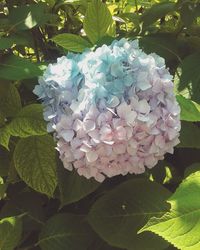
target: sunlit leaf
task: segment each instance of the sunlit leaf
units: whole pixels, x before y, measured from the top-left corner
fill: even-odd
[[[177,95],[176,97],[179,104],[181,108],[181,120],[196,122],[194,121],[200,121],[200,105],[180,95]]]
[[[85,39],[77,35],[64,33],[56,36],[51,39],[52,40],[59,45],[64,48],[70,51],[78,52],[82,52],[87,48],[93,47],[92,46],[92,44]]]
[[[107,30],[109,26],[112,22],[112,17],[109,10],[106,5],[99,0],[94,0],[90,3],[88,3],[88,6],[84,20],[84,30],[91,41],[94,44],[101,38],[105,35]]]
[[[200,227],[200,199],[198,199],[200,186],[200,171],[192,174],[185,179],[178,188],[172,196],[168,201],[170,203],[171,207],[170,211],[166,213],[160,218],[152,217],[144,227],[139,232],[150,231],[161,236],[166,240],[171,243],[179,249],[184,250],[196,250],[200,248],[200,233],[199,235]]]

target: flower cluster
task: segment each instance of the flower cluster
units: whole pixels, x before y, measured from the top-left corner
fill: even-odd
[[[43,76],[39,80],[39,84],[35,87],[34,92],[42,101],[44,105],[44,117],[48,122],[48,131],[55,131],[58,149],[65,168],[69,170],[76,169],[79,175],[89,178],[93,177],[101,183],[105,178],[121,174],[125,175],[129,173],[139,174],[145,172],[145,166],[150,169],[157,164],[158,160],[163,159],[165,152],[173,153],[173,147],[179,143],[178,139],[180,128],[180,109],[174,96],[172,78],[165,66],[165,60],[155,54],[146,55],[138,46],[138,42],[122,39],[118,41],[114,41],[110,46],[103,45],[94,51],[86,51],[81,54],[70,54],[57,59],[57,63],[49,65]]]

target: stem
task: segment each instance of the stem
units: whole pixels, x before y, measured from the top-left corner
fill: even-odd
[[[138,14],[138,4],[137,0],[135,0],[136,13]]]

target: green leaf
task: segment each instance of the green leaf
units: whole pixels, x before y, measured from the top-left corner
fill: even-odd
[[[144,51],[148,54],[153,52],[156,53],[162,57],[163,57],[167,60],[165,61],[175,60],[179,62],[181,60],[179,56],[179,53],[177,45],[177,39],[175,35],[171,34],[159,33],[161,34],[157,34],[147,35],[141,38],[139,41],[140,46],[144,49]]]
[[[175,10],[175,3],[169,2],[161,2],[163,3],[154,4],[151,8],[146,10],[142,16],[141,19],[142,23],[143,21],[143,26],[148,26],[152,24],[159,19],[163,17],[169,13]]]
[[[65,249],[76,250],[86,250],[92,242],[93,238],[93,233],[91,229],[87,223],[85,217],[81,215],[67,214],[58,214],[48,220],[42,231],[40,236],[39,245],[42,250],[61,250]]]
[[[33,104],[26,106],[19,111],[21,112],[18,113],[7,127],[7,132],[14,136],[25,137],[27,137],[33,135],[42,135],[47,134],[46,126],[46,122],[44,121],[43,114],[43,109],[42,105],[38,104]]]
[[[92,179],[89,179],[89,180],[84,177],[80,176],[74,171],[70,172],[66,170],[63,166],[59,166],[58,177],[58,183],[60,191],[61,206],[64,206],[71,203],[78,201],[94,191],[99,187],[100,183]]]
[[[188,87],[189,84],[192,83],[192,99],[197,102],[200,102],[200,94],[199,96],[200,88],[200,73],[199,75],[200,67],[200,55],[199,53],[195,53],[195,54],[190,55],[184,59],[181,66],[182,70],[181,79],[180,77],[180,82],[178,90],[181,91],[187,87]]]
[[[30,29],[38,25],[42,25],[46,23],[49,20],[50,16],[46,12],[47,7],[46,4],[42,3],[36,3],[38,4],[22,5],[16,8],[12,8],[9,14],[9,19],[11,24],[13,25],[11,29],[15,29],[24,30]]]
[[[193,123],[187,122],[182,122],[181,124],[180,139],[180,144],[178,144],[178,147],[187,148],[200,148],[200,128],[199,128],[195,125]]]
[[[2,179],[4,178],[0,177],[0,200],[4,198],[7,187],[7,184],[3,182],[5,181]]]
[[[199,221],[200,215],[200,199],[196,198],[199,197],[200,183],[200,171],[197,172],[187,177],[181,184],[176,191],[168,201],[171,205],[170,211],[164,214],[161,218],[157,218],[153,217],[149,221],[139,232],[150,231],[161,236],[166,240],[172,244],[179,249],[184,250],[195,250],[200,249],[200,225]]]
[[[3,250],[13,250],[17,245],[21,237],[22,231],[22,225],[21,218],[17,217],[9,217],[1,220],[0,221],[0,249]]]
[[[10,167],[9,154],[7,150],[5,150],[2,146],[2,149],[0,146],[0,176],[3,177],[8,175],[9,165]]]
[[[0,40],[0,50],[2,50],[10,48],[15,44],[18,45],[26,45],[26,41],[27,42],[24,38],[23,40],[23,37],[16,36],[12,36],[10,37],[1,37]]]
[[[162,216],[168,207],[164,200],[169,197],[170,193],[160,185],[154,182],[139,178],[140,179],[133,179],[123,183],[112,190],[97,200],[95,204],[93,205],[89,214],[89,222],[93,228],[100,236],[103,240],[107,241],[110,245],[123,248],[130,250],[160,250],[166,248],[166,243],[158,237],[154,237],[153,234],[149,234],[137,235],[138,230],[148,221],[148,219],[154,215]]]
[[[17,144],[14,153],[14,161],[16,169],[19,175],[24,182],[35,190],[42,193],[46,194],[52,197],[57,184],[56,170],[55,151],[53,139],[50,135],[45,135],[43,136],[33,136],[26,138],[20,140]]]
[[[180,7],[180,15],[183,22],[186,26],[190,26],[194,21],[200,14],[200,4],[192,3],[192,1],[186,1],[182,3]]]
[[[21,109],[21,102],[19,93],[17,89],[14,85],[9,82],[2,80],[0,80],[0,111],[4,116],[5,117],[10,117],[15,116],[17,112]]]
[[[0,128],[0,145],[1,145],[7,149],[8,150],[9,150],[9,146],[8,148],[10,137],[10,133],[8,132],[6,127],[2,127],[4,128]]]
[[[39,65],[28,60],[17,56],[10,56],[0,63],[0,78],[11,80],[19,80],[31,78],[36,77],[40,75],[42,75],[42,71],[39,66]]]
[[[17,216],[23,214],[24,214],[23,218],[23,222],[24,230],[32,230],[33,226],[35,228],[39,226],[44,225],[45,216],[44,215],[44,210],[43,206],[44,204],[44,200],[41,195],[40,195],[34,191],[31,190],[26,188],[26,192],[24,189],[22,192],[14,193],[11,186],[10,188],[12,193],[12,198],[8,200],[2,208],[0,214],[0,218],[4,217]],[[16,187],[13,188],[16,189]]]
[[[72,34],[63,33],[53,37],[51,40],[52,40],[59,45],[64,48],[70,51],[78,52],[82,52],[87,48],[93,47],[92,46],[92,44],[80,36]]]
[[[179,104],[181,108],[181,120],[188,121],[197,122],[195,121],[200,121],[200,105],[196,103],[191,100],[187,99],[184,96],[178,95],[176,97]]]
[[[99,0],[94,0],[90,3],[88,3],[88,6],[84,20],[83,27],[84,25],[84,30],[86,33],[91,42],[94,44],[101,38],[105,35],[108,28],[112,23],[112,17],[109,10],[106,5]]]
[[[189,175],[198,171],[200,171],[200,163],[199,162],[195,162],[197,163],[194,163],[185,169],[184,176],[185,178],[189,176]]]

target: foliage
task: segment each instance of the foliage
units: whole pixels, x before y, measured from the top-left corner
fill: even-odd
[[[77,250],[134,250],[179,249],[198,250],[200,246],[199,228],[200,206],[198,195],[200,190],[200,122],[200,4],[198,0],[173,0],[169,1],[157,0],[47,0],[0,0],[0,7],[0,250],[39,250],[60,250],[64,249]],[[47,135],[45,123],[42,116],[42,108],[32,91],[47,64],[55,61],[58,57],[71,51],[78,52],[105,44],[109,44],[114,40],[122,37],[139,40],[140,45],[146,53],[156,53],[165,58],[166,63],[174,79],[177,99],[181,107],[182,128],[180,138],[180,144],[176,147],[173,155],[169,155],[153,169],[142,175],[117,176],[100,184],[93,180],[88,180],[64,169],[57,156],[52,135]]]

